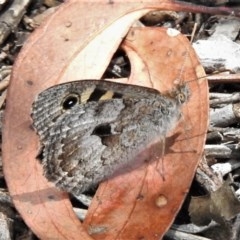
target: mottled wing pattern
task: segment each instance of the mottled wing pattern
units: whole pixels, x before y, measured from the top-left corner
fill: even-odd
[[[188,98],[188,93],[184,85],[183,89],[183,95],[174,92],[173,97],[162,96],[158,91],[148,88],[105,81],[91,80],[82,80],[58,85],[48,89],[39,94],[33,105],[32,113],[33,125],[39,135],[43,148],[43,157],[42,162],[46,177],[50,180],[55,182],[57,186],[69,192],[76,193],[82,192],[97,184],[101,181],[111,176],[119,169],[131,163],[146,145],[157,139],[165,138],[167,132],[171,130],[176,124],[180,116],[180,106],[183,102],[182,97]]]

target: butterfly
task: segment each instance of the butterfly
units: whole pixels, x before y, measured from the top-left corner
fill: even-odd
[[[190,98],[190,91],[186,84],[181,84],[177,86],[170,92],[166,94],[162,94],[155,89],[103,80],[80,80],[57,85],[45,90],[38,95],[32,106],[32,114],[33,126],[40,138],[42,146],[41,162],[47,179],[55,183],[57,187],[65,191],[75,194],[79,194],[94,187],[100,182],[114,175],[119,169],[123,169],[132,163],[147,145],[156,140],[160,140],[165,138],[168,132],[172,130],[176,125],[181,116],[181,106]]]

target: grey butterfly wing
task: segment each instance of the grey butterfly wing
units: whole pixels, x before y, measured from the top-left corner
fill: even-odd
[[[99,103],[95,102],[92,102],[77,106],[72,111],[61,116],[56,123],[50,130],[48,140],[45,144],[43,152],[43,163],[47,178],[53,181],[62,188],[75,193],[84,191],[95,185],[100,181],[105,178],[106,169],[104,167],[104,163],[102,155],[107,146],[102,143],[101,134],[100,132],[95,132],[98,126],[104,126],[105,122],[107,124],[116,121],[122,108],[121,101],[117,100],[113,101],[106,101],[99,111]],[[111,109],[111,114],[105,113]],[[108,134],[115,135],[109,132]],[[111,147],[114,148],[113,144]]]
[[[161,95],[155,90],[141,87],[103,81],[88,80],[59,85],[49,89],[40,94],[33,105],[32,115],[34,128],[37,130],[43,145],[43,164],[47,178],[55,182],[60,187],[70,192],[78,193],[84,191],[107,177],[111,176],[115,171],[131,161],[149,142],[158,137],[164,137],[169,130],[174,126],[180,115],[179,103],[175,100]],[[65,102],[66,96],[78,96],[79,102],[76,106],[68,110],[63,109]]]

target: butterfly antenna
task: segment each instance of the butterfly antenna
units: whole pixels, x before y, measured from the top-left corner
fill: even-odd
[[[226,69],[226,70],[215,72],[210,74],[206,74],[203,76],[196,78],[198,79],[192,79],[184,82],[187,83],[185,84],[196,81],[203,79],[205,79],[210,76],[215,76],[221,73],[227,73],[225,72],[229,73],[231,71],[229,70]]]
[[[184,60],[183,58],[183,63],[179,72],[178,77],[175,81],[175,84],[178,85],[183,85],[183,79],[184,71],[186,64],[187,60],[189,57],[189,49],[188,47],[185,53]]]

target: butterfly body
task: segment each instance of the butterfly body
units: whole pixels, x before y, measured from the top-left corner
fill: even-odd
[[[132,162],[149,143],[157,139],[165,138],[166,134],[174,128],[181,115],[181,105],[189,98],[189,92],[186,86],[183,86],[167,96],[161,94],[156,90],[148,88],[111,82],[100,80],[83,80],[57,85],[40,93],[33,104],[32,113],[33,125],[40,137],[43,149],[43,157],[42,162],[46,177],[51,181],[55,182],[57,186],[69,192],[77,194],[87,190],[101,181],[112,176],[116,172]]]

